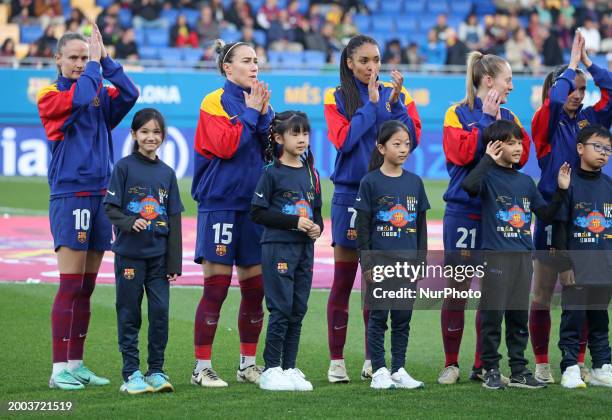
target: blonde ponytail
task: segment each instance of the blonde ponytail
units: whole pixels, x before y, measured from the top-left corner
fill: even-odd
[[[481,83],[484,76],[488,75],[494,78],[503,71],[504,67],[509,65],[506,60],[498,56],[490,54],[483,55],[480,51],[474,51],[469,54],[467,60],[466,83],[466,96],[461,102],[461,104],[467,104],[471,112],[474,107],[475,99],[477,90]]]

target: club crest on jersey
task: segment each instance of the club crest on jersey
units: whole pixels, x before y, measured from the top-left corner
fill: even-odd
[[[123,277],[127,280],[132,280],[135,276],[135,269],[133,268],[125,268],[123,273]]]
[[[385,104],[385,107],[388,113],[389,112],[390,114],[391,110],[391,105],[389,101],[388,100]]]
[[[87,238],[87,232],[83,231],[79,232],[77,232],[77,238],[78,242],[82,244],[86,242]]]
[[[352,240],[356,240],[357,236],[357,232],[356,229],[348,229],[346,235],[347,239]]]
[[[227,247],[226,245],[218,244],[216,246],[215,253],[219,256],[225,256],[227,253]]]
[[[277,265],[277,271],[281,274],[286,274],[288,271],[288,266],[287,262],[278,262]]]
[[[92,104],[94,107],[98,107],[100,106],[100,102],[98,97],[97,96],[93,99]]]
[[[588,120],[585,119],[578,122],[578,126],[581,130],[582,129],[589,125],[589,124]]]

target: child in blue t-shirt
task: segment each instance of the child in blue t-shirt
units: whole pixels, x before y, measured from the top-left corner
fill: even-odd
[[[261,256],[266,304],[269,314],[264,354],[265,368],[259,380],[259,388],[274,391],[309,391],[313,389],[312,385],[296,365],[302,321],[305,315],[312,282],[314,255],[314,242],[323,232],[323,221],[321,215],[321,192],[318,174],[314,168],[314,159],[309,147],[310,125],[305,113],[293,111],[287,111],[276,115],[271,125],[269,143],[266,149],[266,160],[272,162],[265,167],[255,190],[251,205],[251,217],[254,222],[264,226]]]
[[[561,385],[566,388],[586,388],[578,362],[581,333],[585,319],[588,326],[588,344],[592,360],[589,385],[612,387],[611,350],[609,340],[609,317],[608,308],[612,295],[612,179],[601,171],[612,154],[612,135],[604,126],[592,125],[581,130],[577,137],[577,149],[581,163],[572,176],[570,188],[556,219],[553,231],[553,245],[561,258],[560,279],[563,286],[560,336],[558,345],[562,353],[561,367],[562,375]]]
[[[381,125],[370,165],[370,172],[362,179],[354,207],[357,211],[357,235],[358,247],[361,252],[371,250],[415,251],[415,261],[417,258],[417,249],[422,260],[427,249],[426,211],[430,208],[422,180],[416,175],[403,169],[403,165],[410,153],[413,140],[406,126],[399,121],[391,120]],[[412,309],[394,310],[370,309],[367,333],[367,345],[371,355],[373,373],[371,387],[375,389],[407,388],[412,389],[422,387],[423,383],[412,378],[404,369]],[[391,318],[391,338],[392,368],[390,372],[385,365],[385,355],[384,340],[389,314]]]
[[[121,391],[130,394],[139,394],[149,392],[172,392],[173,388],[163,370],[164,353],[168,338],[169,283],[181,275],[182,259],[181,215],[183,208],[174,171],[157,157],[156,153],[166,136],[164,117],[155,109],[148,108],[141,110],[134,115],[131,127],[131,134],[134,140],[133,153],[117,162],[112,174],[105,199],[105,212],[113,225],[116,237],[112,247],[115,254],[116,300],[119,347],[123,357],[122,375],[124,379]],[[143,377],[139,365],[138,335],[141,325],[141,306],[144,290],[147,294],[149,327],[148,338],[148,373]]]
[[[531,233],[532,211],[539,219],[551,223],[569,185],[571,169],[568,163],[563,164],[558,175],[558,188],[548,207],[531,178],[514,169],[522,154],[522,132],[519,126],[512,121],[498,120],[485,129],[482,139],[486,145],[486,154],[464,180],[462,186],[471,197],[480,196],[482,205],[482,248],[484,252],[485,274],[481,282],[481,330],[482,352],[481,357],[485,371],[483,386],[489,389],[501,389],[505,387],[499,371],[499,361],[502,357],[498,352],[501,339],[502,321],[505,317],[509,363],[512,373],[508,386],[533,389],[547,386],[536,380],[528,369],[524,353],[528,340],[528,302],[533,271],[532,262],[533,243]]]

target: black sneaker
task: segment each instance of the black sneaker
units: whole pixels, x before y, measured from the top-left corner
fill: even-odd
[[[473,367],[469,377],[469,380],[477,382],[483,382],[484,380],[484,374],[485,372],[483,368],[477,368]]]
[[[491,369],[486,371],[484,375],[484,380],[482,386],[488,389],[504,389],[505,386],[501,379],[501,375],[498,369]]]
[[[535,379],[532,374],[529,370],[524,370],[523,372],[516,374],[512,374],[508,386],[511,387],[530,389],[546,388],[547,386],[546,384]]]

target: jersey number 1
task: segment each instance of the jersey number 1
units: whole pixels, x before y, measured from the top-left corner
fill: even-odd
[[[90,226],[90,213],[89,209],[75,209],[72,213],[75,217],[75,230],[88,230]]]

